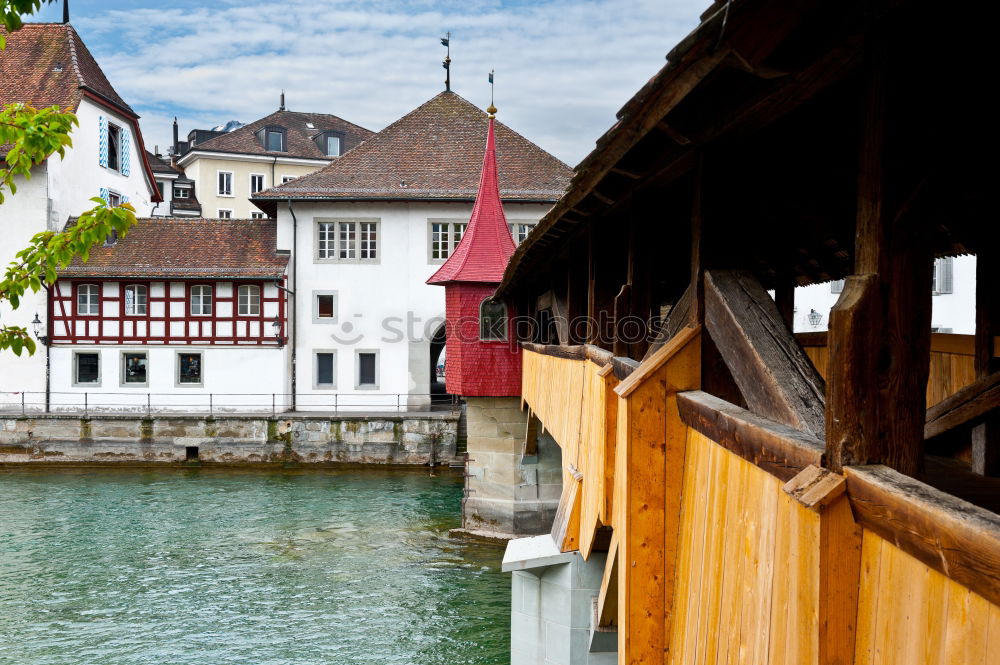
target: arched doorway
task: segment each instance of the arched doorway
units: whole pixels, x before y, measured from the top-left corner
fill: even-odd
[[[446,344],[446,326],[443,321],[435,331],[430,340],[430,390],[432,402],[443,402],[450,401],[451,397],[446,391],[444,371],[444,366],[447,361]]]

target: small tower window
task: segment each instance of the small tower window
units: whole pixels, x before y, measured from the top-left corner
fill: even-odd
[[[507,309],[505,303],[487,298],[482,301],[480,307],[480,341],[507,341]]]

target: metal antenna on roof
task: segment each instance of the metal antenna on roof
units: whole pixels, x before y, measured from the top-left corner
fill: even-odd
[[[450,66],[451,62],[450,53],[450,31],[446,33],[446,37],[441,39],[441,44],[447,48],[446,57],[443,62],[443,67],[446,71],[445,90],[450,92]]]
[[[67,25],[70,21],[69,4],[69,0],[63,0],[63,23]]]

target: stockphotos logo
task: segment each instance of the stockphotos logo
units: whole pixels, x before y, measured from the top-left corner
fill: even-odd
[[[655,341],[662,325],[662,319],[658,317],[645,318],[632,316],[615,319],[610,313],[602,312],[598,318],[583,316],[569,318],[558,316],[549,316],[547,309],[537,317],[519,316],[509,317],[500,335],[489,341],[541,341],[547,343],[556,343],[563,338],[608,347],[616,342],[630,344]],[[364,314],[356,313],[337,325],[329,337],[340,346],[367,345],[375,339],[384,344],[428,342],[440,337],[442,330],[448,341],[476,342],[482,340],[480,319],[472,315],[447,321],[441,316],[424,319],[411,311],[404,316],[385,317],[375,326],[366,326]]]

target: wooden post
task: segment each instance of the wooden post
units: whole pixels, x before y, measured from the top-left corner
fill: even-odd
[[[783,271],[778,277],[775,287],[775,300],[782,319],[784,320],[790,331],[794,331],[794,307],[795,285],[794,276],[788,272]]]
[[[884,154],[893,147],[886,145],[887,69],[890,47],[888,39],[878,28],[870,28],[866,40],[867,93],[864,122],[860,144],[854,280],[848,278],[845,290],[831,314],[826,425],[827,464],[836,471],[849,464],[884,463],[910,476],[919,472],[923,459],[923,429],[926,410],[926,384],[929,372],[932,257],[928,226],[912,206],[899,214],[887,201],[888,187],[900,185],[888,176]]]
[[[994,244],[985,243],[977,257],[976,284],[976,333],[974,358],[976,377],[980,379],[1000,370],[1000,359],[995,358],[994,339],[1000,332],[1000,268],[997,264],[1000,254]],[[993,415],[972,430],[972,470],[978,474],[995,477],[1000,476],[1000,417]]]

